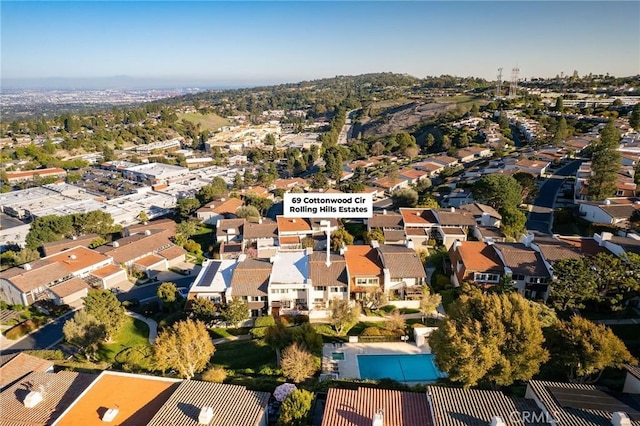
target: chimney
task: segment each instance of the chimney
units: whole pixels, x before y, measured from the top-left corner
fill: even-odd
[[[22,267],[25,271],[29,271],[32,270],[32,265],[31,267],[30,263],[26,263],[22,265]]]
[[[455,207],[453,206],[451,206],[450,209],[451,212],[455,212]]]
[[[410,249],[414,249],[414,244],[413,240],[411,240],[407,239],[406,242],[406,247]]]
[[[454,250],[458,249],[461,247],[461,243],[460,240],[456,239],[453,244],[453,246]]]
[[[346,245],[343,245],[340,249],[340,255],[344,255],[347,251],[348,249]]]
[[[262,224],[263,223],[263,219],[260,217],[258,221],[258,224]]]
[[[612,426],[631,426],[631,421],[629,417],[626,413],[622,412],[613,412],[611,422]]]
[[[145,230],[144,233],[144,235],[148,236],[151,235],[151,231],[149,230]]]
[[[296,223],[296,219],[291,219],[291,223]]]
[[[248,255],[244,254],[245,253],[239,255],[237,261],[238,263],[243,262],[246,260],[247,256]]]
[[[76,260],[77,258],[78,257],[74,254],[71,254],[69,257],[70,260]]]
[[[118,248],[119,247],[119,243],[116,241],[115,240],[112,244],[112,245],[114,248]]]
[[[379,242],[376,240],[372,240],[370,244],[372,248],[379,248]]]
[[[494,416],[491,421],[491,426],[506,426],[506,424],[503,418],[499,416]]]
[[[104,422],[112,422],[115,418],[119,412],[119,408],[108,408],[104,413],[102,416],[101,420]]]
[[[27,408],[33,408],[41,402],[44,400],[42,392],[38,391],[30,391],[26,396],[23,402],[24,406]]]
[[[384,411],[381,409],[373,415],[372,424],[372,426],[384,426]]]
[[[208,425],[212,422],[213,418],[213,408],[211,407],[202,407],[199,413],[198,418],[198,424],[204,425]]]
[[[72,238],[72,240],[75,240],[73,241],[77,240],[77,236],[73,235]]]
[[[385,209],[383,209],[383,215],[387,215],[387,210]]]

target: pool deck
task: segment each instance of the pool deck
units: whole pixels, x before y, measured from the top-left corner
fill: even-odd
[[[419,347],[414,344],[402,342],[382,342],[380,343],[346,343],[336,346],[332,344],[325,344],[323,347],[323,357],[322,361],[323,371],[329,373],[336,372],[335,365],[340,378],[360,378],[360,373],[357,358],[358,355],[377,355],[408,354],[430,354],[431,351],[428,345]],[[332,352],[343,352],[345,360],[332,360]]]

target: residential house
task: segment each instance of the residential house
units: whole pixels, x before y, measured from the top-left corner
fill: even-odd
[[[515,163],[506,165],[504,169],[518,169],[518,171],[529,173],[534,175],[538,177],[542,177],[546,175],[548,167],[550,166],[550,162],[542,160],[521,159]]]
[[[437,243],[444,245],[448,249],[456,240],[461,241],[466,241],[467,237],[467,233],[470,227],[472,228],[476,226],[476,220],[472,214],[465,211],[457,210],[453,207],[446,209],[432,209],[438,225],[435,229],[438,232],[434,234]]]
[[[467,204],[473,203],[474,201],[472,193],[470,190],[466,190],[461,188],[457,188],[452,191],[448,194],[445,194],[441,203],[442,207],[455,207],[457,208]]]
[[[45,243],[41,246],[44,254],[46,256],[52,255],[60,252],[66,250],[79,246],[89,247],[91,243],[95,240],[100,237],[98,234],[89,234],[81,236],[75,237],[53,242]]]
[[[387,244],[405,244],[405,233],[404,229],[403,218],[401,214],[386,212],[388,211],[384,209],[382,213],[376,213],[370,218],[366,220],[367,228],[369,232],[375,229],[382,231],[384,238],[384,242]]]
[[[307,190],[309,186],[306,180],[299,178],[292,178],[288,179],[276,179],[270,188],[272,190],[279,189],[288,192],[294,189],[294,188],[298,188],[303,190]]]
[[[502,391],[469,389],[439,386],[427,386],[427,393],[433,415],[434,426],[488,426],[509,425],[538,426],[543,424],[544,414],[533,400],[505,395]]]
[[[520,243],[497,243],[492,245],[504,265],[504,272],[505,276],[511,276],[512,283],[519,293],[525,297],[531,299],[542,299],[546,300],[549,294],[549,287],[551,280],[551,270],[545,262],[540,253]]]
[[[437,219],[432,209],[410,208],[401,208],[400,211],[404,226],[405,237],[407,241],[411,241],[414,247],[419,247],[428,245],[429,240],[435,239],[434,231],[438,224]]]
[[[479,226],[474,227],[471,231],[471,233],[476,240],[485,242],[489,243],[498,242],[503,242],[507,239],[505,235],[500,228],[496,227],[486,226]]]
[[[258,251],[256,254],[258,258],[269,258],[275,255],[277,251],[278,233],[278,227],[277,222],[266,218],[262,218],[257,222],[245,222],[243,229],[243,249],[254,248]]]
[[[235,243],[240,244],[243,240],[243,230],[246,220],[244,219],[219,219],[216,223],[216,241],[220,243],[227,243],[225,244]]]
[[[491,244],[480,241],[466,241],[454,243],[449,250],[449,257],[451,264],[452,271],[451,280],[454,286],[458,287],[464,282],[469,282],[484,287],[489,287],[498,284],[504,273],[504,265]]]
[[[46,360],[27,354],[23,352],[19,352],[10,358],[0,366],[0,390],[9,386],[33,372],[53,372],[54,363],[50,360]]]
[[[205,259],[198,275],[189,289],[188,299],[203,298],[208,299],[217,304],[225,303],[229,300],[232,275],[237,264],[236,260],[217,260]]]
[[[583,384],[529,380],[525,394],[525,398],[533,400],[546,416],[544,423],[560,425],[591,426],[639,426],[637,403],[633,395],[617,392],[598,386]]]
[[[631,253],[640,254],[640,236],[635,233],[628,233],[625,237],[611,234],[613,233],[603,232],[599,234],[594,234],[594,242],[598,244],[599,248],[604,251],[605,250],[618,256],[621,256],[627,253]]]
[[[251,317],[256,317],[266,315],[268,311],[268,288],[269,280],[272,270],[272,264],[267,260],[250,259],[245,256],[240,256],[231,277],[231,284],[230,293],[231,299],[239,298],[247,302]]]
[[[309,281],[309,258],[306,250],[296,250],[294,251],[281,251],[274,256],[271,260],[273,264],[268,286],[270,312],[274,315],[290,312],[308,311],[309,292],[311,283]]]
[[[635,394],[640,394],[640,367],[629,365],[625,365],[625,369],[627,370],[623,390],[624,393]]]
[[[425,171],[411,168],[407,169],[403,169],[399,171],[399,175],[402,179],[406,180],[411,184],[416,184],[425,179],[429,178],[429,173]]]
[[[146,425],[169,399],[179,386],[181,380],[152,376],[148,376],[110,371],[103,371],[64,411],[53,424],[53,426],[100,426],[112,422],[123,425]]]
[[[415,426],[433,426],[432,415],[429,404],[429,398],[427,394],[366,387],[360,387],[355,390],[348,389],[330,388],[328,392],[321,424],[323,426],[371,426],[392,425]]]
[[[500,227],[502,217],[493,207],[476,202],[460,206],[459,210],[463,212],[470,213],[476,221],[477,225],[487,227]]]
[[[281,216],[277,216],[276,218],[278,229],[278,238],[279,246],[284,249],[302,249],[302,240],[307,237],[311,237],[314,233],[311,224],[308,220],[301,218],[293,218]]]
[[[394,245],[380,245],[377,249],[380,255],[383,267],[384,277],[384,289],[385,293],[389,294],[393,293],[400,297],[404,297],[417,294],[421,294],[421,286],[426,284],[426,274],[424,266],[418,254],[411,248]]]
[[[9,269],[0,273],[0,286],[2,299],[11,304],[29,305],[40,299],[51,299],[57,304],[79,303],[91,287],[89,283],[93,283],[91,274],[95,271],[104,271],[104,267],[112,265],[112,258],[87,248],[79,246],[20,266]],[[111,283],[112,276],[115,281],[123,277],[121,269],[116,267],[112,269],[112,273],[102,277],[102,282],[96,283],[95,288],[104,288],[105,282]]]
[[[468,149],[459,149],[456,155],[456,156],[462,164],[463,163],[468,163],[474,161],[476,158],[476,152],[473,151]]]
[[[444,165],[432,161],[424,161],[412,164],[413,167],[417,170],[421,170],[427,172],[427,176],[430,178],[436,177],[445,167]]]
[[[219,219],[232,219],[236,217],[235,214],[238,208],[245,204],[242,200],[235,198],[228,198],[230,199],[220,198],[222,199],[211,201],[196,211],[196,217],[205,224],[216,225]]]
[[[409,181],[402,178],[400,176],[396,177],[385,176],[374,180],[370,182],[372,185],[383,189],[385,193],[390,194],[399,189],[409,187]]]
[[[444,155],[439,155],[437,156],[427,157],[429,158],[425,161],[435,162],[434,163],[443,165],[445,167],[454,167],[460,164],[459,160],[456,158]]]
[[[35,425],[44,426],[54,424],[66,408],[70,406],[91,384],[98,377],[93,374],[80,373],[67,371],[53,372],[34,371],[15,382],[14,384],[0,392],[0,423],[4,426],[14,426]]]
[[[207,382],[192,380],[184,380],[176,389],[147,424],[149,426],[165,426],[169,425],[192,426],[205,425],[228,426],[268,426],[268,411],[269,393],[248,390],[243,386]]]
[[[368,294],[366,293],[384,292],[384,275],[382,263],[376,245],[371,246],[367,245],[348,245],[344,255],[348,271],[350,298],[360,300]]]
[[[631,218],[640,208],[640,199],[634,198],[609,198],[603,201],[595,202],[583,201],[579,203],[579,216],[590,222],[597,223],[603,223],[623,227],[627,226]]]
[[[311,316],[316,310],[325,318],[325,312],[330,300],[335,299],[349,300],[349,275],[347,269],[347,265],[344,255],[330,254],[328,258],[326,253],[316,251],[309,254],[309,282],[311,286],[308,290],[308,301],[307,306],[311,307]]]

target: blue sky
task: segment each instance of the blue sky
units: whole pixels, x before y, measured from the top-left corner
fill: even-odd
[[[3,0],[1,4],[1,78],[84,78],[121,76],[237,83],[289,82],[340,75],[387,71],[412,74],[418,77],[447,74],[495,79],[499,66],[508,80],[512,67],[519,66],[521,77],[554,76],[560,73],[608,73],[620,76],[640,73],[640,2],[383,2],[208,2],[155,2],[15,2]]]

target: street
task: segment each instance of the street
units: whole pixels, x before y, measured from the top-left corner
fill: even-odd
[[[553,209],[557,194],[567,176],[574,176],[583,160],[575,160],[570,163],[560,168],[549,178],[542,185],[538,196],[533,203],[533,210],[529,213],[526,225],[526,229],[531,231],[549,234],[551,233],[551,228]]]

